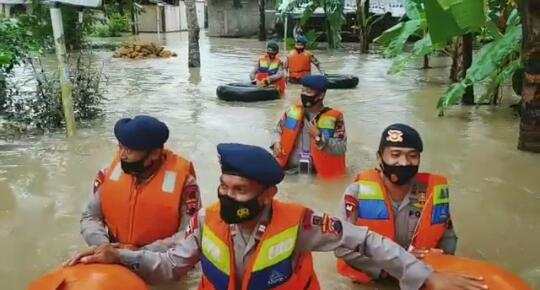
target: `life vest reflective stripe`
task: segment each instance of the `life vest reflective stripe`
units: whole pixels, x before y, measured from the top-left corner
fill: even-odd
[[[180,206],[184,184],[189,175],[195,176],[194,168],[190,162],[176,155],[170,151],[164,150],[164,162],[153,178],[146,183],[137,185],[134,177],[123,172],[121,168],[118,153],[110,166],[106,177],[101,187],[101,205],[105,222],[111,235],[120,243],[139,247],[170,236],[176,233],[180,225]]]
[[[416,187],[420,189],[418,193],[425,197],[423,208],[412,245],[416,248],[436,248],[444,234],[449,216],[449,193],[447,180],[444,177],[427,173],[418,173],[416,177]],[[355,224],[361,226],[366,226],[371,230],[387,237],[395,241],[395,220],[390,198],[385,187],[379,171],[373,169],[362,173],[357,176],[356,181],[359,187],[358,196],[358,216]],[[372,280],[369,276],[351,267],[343,261],[339,260],[337,266],[339,273],[364,284]]]
[[[278,55],[271,61],[266,54],[259,57],[259,66],[258,70],[256,74],[256,80],[263,81],[269,76],[276,74],[279,70],[279,69],[282,64],[282,62]],[[280,95],[284,95],[286,88],[286,83],[283,77],[269,85],[276,87],[280,91]]]
[[[301,53],[299,53],[295,50],[291,50],[288,57],[288,73],[290,78],[299,79],[303,77],[311,74],[311,58],[312,54],[308,51],[304,51]]]
[[[286,112],[286,119],[282,129],[281,142],[284,154],[276,158],[278,162],[283,168],[285,168],[291,155],[295,149],[296,143],[303,127],[304,115],[304,110],[302,105],[294,105]],[[314,164],[315,169],[319,177],[326,178],[333,178],[342,176],[345,172],[345,155],[334,155],[318,148],[315,140],[311,137],[310,150]],[[342,117],[342,113],[336,110],[330,109],[322,114],[318,120],[317,125],[322,135],[326,138],[331,138],[334,134],[336,126],[336,121]]]
[[[258,72],[261,73],[265,73],[271,75],[276,74],[282,64],[282,62],[278,55],[277,55],[271,60],[266,54],[259,56],[259,65]]]
[[[298,238],[299,229],[305,210],[303,206],[278,202],[273,200],[272,209],[272,220],[258,244],[255,252],[248,262],[241,284],[241,289],[246,290],[271,289],[320,289],[312,264],[311,254],[303,254],[297,261],[297,266],[293,269],[292,261]],[[219,204],[215,204],[206,210],[206,215],[201,242],[202,252],[201,263],[204,274],[198,289],[235,290],[237,285],[233,253],[233,246],[229,230],[229,226],[222,221],[219,215]]]

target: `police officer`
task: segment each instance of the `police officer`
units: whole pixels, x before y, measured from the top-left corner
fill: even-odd
[[[296,37],[295,49],[291,50],[288,55],[286,60],[284,66],[288,72],[288,81],[292,83],[298,83],[303,77],[311,75],[311,64],[313,63],[321,74],[324,74],[321,67],[320,63],[311,51],[306,50],[307,39],[303,36]]]
[[[268,41],[265,53],[259,56],[255,65],[250,73],[250,77],[251,81],[261,87],[275,87],[279,89],[281,95],[284,94],[286,87],[284,70],[284,66],[283,62],[279,56],[279,45],[274,41]]]
[[[373,262],[400,280],[400,288],[406,290],[415,290],[425,285],[430,289],[486,289],[477,280],[458,275],[437,273],[390,240],[368,230],[298,205],[272,199],[277,192],[276,185],[283,179],[284,173],[271,154],[259,147],[239,144],[220,144],[217,149],[220,157],[222,173],[217,191],[219,202],[203,210],[193,217],[184,239],[166,253],[158,253],[146,250],[135,251],[117,248],[113,245],[105,245],[82,252],[64,264],[71,265],[78,263],[119,263],[131,268],[149,283],[158,283],[172,280],[185,273],[196,263],[201,262],[203,274],[199,289],[272,289],[278,286],[282,289],[320,289],[312,265],[311,251],[331,251],[341,247],[372,257]]]
[[[340,111],[324,106],[323,102],[328,84],[326,77],[322,75],[311,75],[301,79],[302,88],[301,95],[301,104],[296,104],[290,107],[288,111],[284,113],[274,129],[272,148],[275,156],[282,167],[289,173],[315,172],[321,177],[341,177],[345,172],[346,135],[343,115]]]
[[[131,248],[143,247],[154,250],[165,251],[171,245],[175,234],[184,230],[191,217],[200,207],[199,187],[196,182],[195,170],[191,162],[162,147],[169,137],[169,129],[164,123],[150,116],[143,116],[118,120],[114,128],[114,133],[118,141],[118,151],[112,163],[106,168],[98,172],[94,185],[94,189],[81,219],[81,233],[88,245],[93,246],[115,242]]]
[[[362,226],[368,226],[371,230],[391,238],[405,249],[409,249],[417,258],[422,258],[427,250],[435,248],[447,254],[454,254],[457,246],[457,237],[453,228],[450,216],[448,183],[444,177],[428,173],[418,173],[423,144],[419,133],[413,128],[407,125],[397,123],[389,126],[382,132],[377,156],[378,168],[359,173],[354,183],[345,190],[343,203],[339,206],[342,218],[354,224]],[[345,257],[345,261],[338,262],[338,272],[358,282],[366,282],[386,276],[380,267],[376,267],[367,257],[360,257],[354,252],[347,256],[346,251],[341,253]]]

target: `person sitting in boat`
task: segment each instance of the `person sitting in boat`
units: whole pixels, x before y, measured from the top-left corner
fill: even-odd
[[[120,119],[114,127],[114,133],[118,141],[118,150],[111,164],[105,169],[98,172],[92,193],[81,218],[81,233],[88,246],[97,246],[110,243],[119,243],[129,248],[142,248],[165,252],[177,235],[181,234],[192,216],[197,212],[201,205],[199,189],[193,164],[188,160],[163,147],[169,136],[169,129],[164,123],[150,116],[142,116]]]
[[[324,74],[321,69],[319,61],[315,57],[311,52],[305,49],[307,41],[305,37],[301,36],[296,39],[295,47],[296,48],[290,51],[285,66],[288,72],[288,81],[294,83],[298,83],[302,77],[311,75],[311,64],[313,63],[317,68],[321,74]]]
[[[250,74],[251,81],[256,83],[259,87],[275,87],[279,89],[281,96],[285,93],[286,86],[285,81],[283,67],[283,63],[278,54],[279,52],[279,46],[275,41],[270,41],[267,45],[267,52],[259,57],[255,66]]]
[[[322,178],[330,178],[342,176],[345,172],[346,136],[343,115],[340,111],[324,106],[323,102],[327,88],[328,82],[324,75],[313,75],[302,78],[301,104],[295,104],[286,112],[282,116],[275,128],[271,147],[276,158],[281,166],[289,173],[315,173]]]
[[[454,254],[457,246],[457,237],[452,225],[452,221],[450,215],[448,183],[445,177],[428,173],[418,173],[423,144],[419,133],[413,128],[407,125],[398,123],[389,126],[383,131],[377,153],[378,168],[365,171],[359,174],[354,182],[345,190],[343,202],[340,206],[342,218],[356,225],[364,226],[393,240],[404,248],[412,252],[417,258],[421,258],[430,250],[442,251],[446,254]],[[388,276],[380,268],[373,266],[368,257],[361,257],[350,251],[337,251],[335,255],[342,256],[344,260],[339,260],[337,265],[339,273],[357,282],[366,283]]]

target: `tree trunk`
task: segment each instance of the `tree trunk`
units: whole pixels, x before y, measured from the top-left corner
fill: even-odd
[[[369,14],[369,0],[357,0],[357,9],[356,13],[357,17],[358,35],[360,46],[360,53],[368,53],[369,49],[369,33],[367,27],[367,18]]]
[[[135,14],[134,0],[129,1],[129,3],[130,6],[129,9],[131,21],[131,27],[132,35],[134,35],[138,34],[137,27],[136,19]]]
[[[518,145],[518,149],[531,152],[536,152],[540,153],[540,2],[536,0],[521,0],[520,10],[523,27],[523,39],[522,56],[524,64],[524,72],[522,96],[521,118]]]
[[[463,64],[462,66],[461,79],[465,78],[467,69],[471,67],[472,63],[473,51],[473,35],[470,33],[463,36],[462,39],[463,43],[462,48],[463,52],[461,60]],[[467,105],[475,105],[474,94],[474,89],[473,85],[466,87],[465,93],[462,98],[462,104]]]
[[[266,36],[265,17],[265,0],[258,0],[259,10],[259,32],[258,37],[259,41],[264,41],[266,40]]]
[[[188,67],[200,67],[200,62],[199,39],[199,33],[200,29],[198,24],[195,0],[185,0],[186,12],[186,16],[188,27],[188,45],[189,49],[188,54]]]
[[[466,34],[454,42],[454,48],[452,52],[452,63],[450,73],[450,80],[454,82],[458,82],[463,80],[465,78],[467,69],[471,66],[472,62],[473,38],[472,34]],[[474,87],[472,86],[467,87],[462,99],[462,104],[467,105],[474,105]]]
[[[424,55],[423,58],[423,69],[427,69],[431,68],[430,64],[429,63],[429,57],[428,55]]]

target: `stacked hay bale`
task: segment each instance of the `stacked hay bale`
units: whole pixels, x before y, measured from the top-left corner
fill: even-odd
[[[133,43],[124,43],[118,48],[116,50],[112,57],[119,58],[129,58],[133,59],[152,58],[157,58],[155,57],[164,58],[175,57],[178,55],[176,53],[165,49],[161,46],[154,43],[149,43],[135,42]]]

